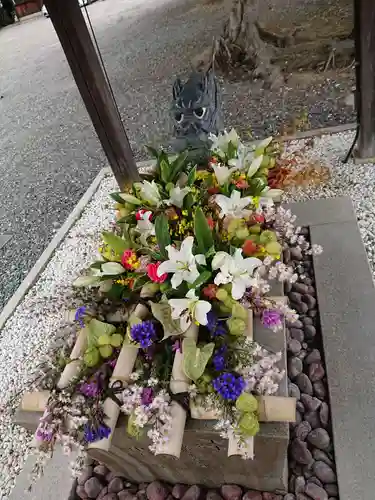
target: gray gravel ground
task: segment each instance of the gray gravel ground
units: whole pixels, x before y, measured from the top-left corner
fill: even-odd
[[[11,239],[0,249],[0,310],[48,243],[54,232],[63,222],[88,185],[106,161],[80,98],[50,21],[41,17],[0,30],[0,97],[0,204],[0,235],[11,235]],[[119,105],[137,158],[145,157],[143,144],[166,140],[170,133],[168,110],[173,79],[177,73],[185,74],[189,71],[190,59],[204,48],[220,30],[221,23],[226,16],[225,4],[209,4],[178,0],[107,0],[98,2],[88,7]],[[319,78],[298,75],[290,79],[286,87],[278,92],[263,91],[258,83],[243,82],[223,83],[225,121],[227,126],[235,126],[242,131],[252,129],[255,135],[271,134],[276,130],[287,117],[308,108],[312,127],[353,121],[353,111],[342,104],[352,84],[352,75],[344,73],[337,77],[328,73]],[[293,10],[307,6],[307,0],[274,0]]]

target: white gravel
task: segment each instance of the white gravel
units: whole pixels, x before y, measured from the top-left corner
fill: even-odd
[[[354,139],[355,133],[351,131],[332,135],[326,135],[315,139],[313,148],[305,153],[308,157],[319,161],[330,168],[331,174],[330,182],[324,185],[303,189],[295,190],[284,197],[289,201],[302,201],[307,199],[326,198],[340,196],[350,196],[354,205],[362,238],[364,242],[373,273],[375,276],[375,164],[356,164],[350,159],[346,165],[343,161]],[[289,150],[300,148],[305,141],[294,141],[287,146]]]
[[[22,467],[30,438],[29,434],[21,428],[12,424],[12,419],[20,401],[11,402],[12,397],[21,390],[26,389],[29,378],[41,356],[47,353],[49,345],[56,337],[60,328],[64,325],[64,315],[67,309],[75,306],[70,298],[71,284],[78,273],[92,262],[96,255],[101,231],[110,224],[113,213],[108,208],[111,204],[109,193],[117,189],[113,178],[106,176],[82,216],[69,232],[67,237],[54,254],[50,262],[38,281],[29,292],[8,321],[0,333],[0,405],[6,408],[0,416],[0,500],[6,500]]]
[[[14,394],[27,388],[27,382],[40,356],[47,353],[48,347],[64,324],[64,311],[80,304],[73,304],[70,295],[72,282],[81,269],[86,268],[96,256],[101,230],[109,225],[113,215],[108,208],[111,204],[108,194],[117,189],[114,180],[108,176],[102,181],[101,185],[79,220],[70,231],[64,242],[55,253],[49,264],[36,284],[30,291],[0,333],[0,405],[5,406],[6,410],[0,417],[0,500],[6,500],[24,461],[29,435],[20,428],[12,424],[12,419],[19,402],[9,403]],[[371,264],[375,270],[375,204],[373,203],[375,191],[375,165],[354,165],[353,161],[344,165],[341,161],[350,147],[354,136],[353,132],[348,132],[315,139],[314,147],[307,152],[308,157],[319,160],[330,167],[332,178],[328,185],[287,193],[286,198],[290,201],[299,201],[306,199],[347,195],[351,196],[358,216],[362,236],[366,246]],[[288,150],[300,149],[306,141],[296,141],[288,145]]]

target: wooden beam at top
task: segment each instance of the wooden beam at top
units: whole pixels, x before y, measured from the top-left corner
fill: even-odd
[[[126,132],[122,123],[98,56],[77,0],[45,0],[45,4],[67,59],[76,83],[118,184],[122,188],[140,178]]]
[[[359,115],[360,131],[357,150],[355,156],[361,159],[371,159],[375,158],[375,0],[355,0],[355,23],[357,64],[360,64],[357,73],[357,91],[359,91],[359,95],[357,95],[357,107],[359,107]]]

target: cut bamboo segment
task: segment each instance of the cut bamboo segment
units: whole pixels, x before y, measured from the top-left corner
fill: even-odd
[[[65,367],[61,375],[57,386],[59,389],[63,389],[68,386],[72,379],[78,375],[81,367],[82,362],[79,358],[83,355],[87,347],[87,331],[84,327],[80,332],[77,338],[76,342],[70,355],[70,361]]]
[[[124,343],[122,347],[113,372],[110,382],[110,388],[116,381],[128,382],[130,376],[133,371],[138,351],[138,347],[134,345]],[[111,431],[108,437],[92,443],[87,447],[90,449],[99,449],[105,451],[109,450],[115,427],[117,423],[120,412],[120,408],[114,400],[108,397],[104,402],[103,407],[104,414],[106,415],[105,423],[111,430]],[[138,303],[132,315],[142,320],[148,315],[148,309],[143,305]]]
[[[168,440],[164,445],[158,454],[164,454],[173,456],[179,458],[180,456],[186,420],[186,411],[178,402],[172,401],[171,408],[172,419],[171,428],[168,434]],[[178,350],[175,354],[172,370],[170,385],[171,392],[174,394],[184,393],[188,391],[191,381],[186,375],[183,370],[183,354]],[[185,338],[189,338],[197,340],[199,328],[197,324],[192,324],[185,333]]]
[[[258,402],[258,417],[260,422],[286,422],[293,423],[296,419],[296,399],[291,397],[269,396],[255,396]],[[191,416],[195,419],[206,420],[216,420],[222,417],[220,413],[213,410],[207,410],[200,406],[190,403]]]
[[[246,336],[249,340],[253,340],[253,311],[252,309],[248,309],[248,314],[247,325]]]
[[[235,456],[242,456],[246,455],[247,458],[252,460],[254,457],[254,438],[252,437],[246,438],[240,445],[240,440],[231,433],[228,439],[228,457]]]

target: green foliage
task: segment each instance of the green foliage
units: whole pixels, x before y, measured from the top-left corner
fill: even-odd
[[[213,237],[211,228],[209,226],[205,215],[199,206],[196,210],[194,220],[194,231],[196,240],[199,253],[206,254],[214,245]]]
[[[115,253],[121,256],[126,249],[128,249],[128,245],[127,241],[111,232],[104,231],[102,234],[103,240]]]
[[[258,409],[258,402],[256,398],[251,394],[244,392],[239,396],[239,397],[236,402],[236,407],[239,411],[246,412],[256,412]]]
[[[171,237],[170,239],[168,220],[164,214],[160,214],[162,215],[157,216],[155,220],[155,233],[161,256],[165,259],[169,258],[168,257],[168,253],[166,247],[171,244]]]
[[[170,337],[182,334],[179,320],[172,319],[171,314],[171,308],[169,304],[165,302],[156,303],[152,302],[149,302],[152,312],[153,316],[161,323],[164,331],[164,335],[163,340],[164,340]]]
[[[252,437],[256,435],[259,431],[259,422],[256,414],[254,413],[249,413],[245,412],[242,416],[239,421],[238,425],[241,432],[244,436]]]
[[[203,374],[205,370],[206,366],[212,355],[215,347],[215,343],[210,343],[206,344],[201,348],[197,347],[195,340],[187,338],[183,340],[182,348],[183,356],[183,370],[187,377],[196,382]]]

